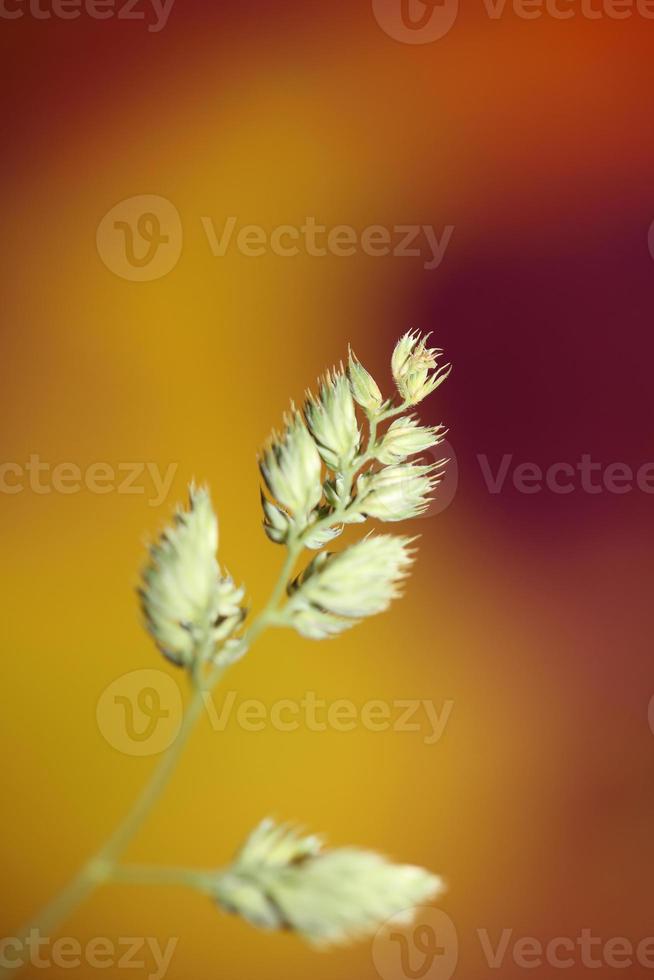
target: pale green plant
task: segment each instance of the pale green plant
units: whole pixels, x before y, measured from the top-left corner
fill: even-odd
[[[227,868],[205,871],[183,868],[129,866],[121,862],[125,850],[160,797],[199,718],[206,697],[268,627],[290,627],[306,638],[321,640],[342,632],[365,618],[384,611],[399,592],[415,556],[411,537],[372,533],[332,554],[324,548],[350,526],[374,518],[386,522],[404,521],[425,512],[448,460],[428,464],[409,458],[443,442],[444,428],[421,426],[411,410],[445,380],[451,367],[437,365],[440,351],[426,347],[427,338],[410,331],[398,341],[390,363],[400,401],[384,400],[378,385],[351,350],[347,366],[326,373],[315,396],[308,392],[303,412],[292,406],[281,434],[274,433],[259,462],[265,486],[262,499],[266,535],[287,549],[281,575],[265,608],[248,625],[243,591],[217,563],[218,523],[207,489],[191,486],[189,509],[178,509],[174,522],[151,549],[140,592],[146,625],[164,656],[188,673],[191,691],[180,731],[126,819],[60,895],[18,935],[20,939],[34,929],[51,935],[92,891],[105,883],[181,884],[208,894],[218,905],[265,929],[291,929],[314,944],[340,942],[372,932],[386,920],[440,894],[442,879],[420,868],[393,864],[377,854],[351,847],[325,851],[320,838],[304,836],[291,827],[263,821]],[[305,550],[318,552],[297,576],[294,570]]]

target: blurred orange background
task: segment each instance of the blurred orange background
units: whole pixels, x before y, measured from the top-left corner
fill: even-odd
[[[273,585],[283,554],[262,533],[256,454],[286,408],[322,370],[344,357],[349,342],[390,393],[389,354],[398,335],[411,327],[434,331],[456,370],[421,413],[426,422],[446,422],[459,465],[459,489],[450,507],[418,523],[420,556],[405,597],[386,614],[331,642],[316,645],[284,632],[269,634],[229,676],[224,690],[271,705],[280,698],[419,699],[454,703],[443,737],[429,746],[423,732],[245,731],[234,723],[218,733],[204,720],[163,802],[129,851],[131,860],[203,866],[222,865],[260,818],[271,813],[326,833],[331,842],[363,844],[442,873],[450,888],[439,904],[457,926],[460,977],[492,977],[477,930],[533,937],[625,936],[636,942],[652,933],[650,873],[654,742],[647,715],[654,684],[651,645],[651,494],[520,492],[508,478],[499,494],[488,492],[479,456],[496,471],[506,453],[519,463],[623,462],[634,469],[654,459],[650,418],[654,267],[646,239],[653,218],[651,113],[653,20],[624,19],[489,17],[483,5],[465,6],[448,35],[427,44],[407,44],[383,30],[370,4],[251,1],[239,7],[178,0],[162,30],[148,31],[149,20],[39,19],[29,12],[1,25],[8,117],[3,153],[3,239],[2,462],[23,466],[34,453],[47,464],[150,463],[175,475],[162,501],[144,476],[140,493],[3,492],[4,685],[5,803],[0,816],[3,844],[2,935],[6,935],[58,889],[123,816],[155,762],[117,752],[98,729],[95,705],[108,684],[134,668],[161,668],[180,683],[141,628],[135,590],[146,541],[161,528],[192,477],[210,484],[221,522],[220,558],[259,608]],[[167,977],[377,977],[369,943],[318,955],[292,937],[263,935],[179,889],[111,888],[99,891],[65,928],[65,935],[180,937]],[[202,218],[221,228],[231,215],[242,225],[301,226],[309,215],[328,227],[420,225],[455,229],[440,266],[425,270],[425,256],[242,254],[233,244],[223,257],[212,255]],[[100,221],[116,204],[141,194],[165,197],[180,216],[184,239],[175,268],[153,281],[130,281],[104,264],[95,239]],[[92,974],[88,967],[49,971],[53,977]],[[524,974],[508,952],[502,977]],[[551,963],[532,974],[559,976]]]

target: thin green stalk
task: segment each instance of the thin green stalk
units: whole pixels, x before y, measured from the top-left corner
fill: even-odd
[[[303,547],[301,538],[294,539],[288,543],[287,555],[278,580],[267,604],[245,634],[243,641],[246,649],[250,647],[264,630],[273,625],[277,625],[279,621],[279,604],[284,595],[287,583],[290,579],[299,555]]]
[[[212,893],[213,883],[218,873],[186,868],[166,867],[139,865],[119,865],[114,870],[110,879],[111,883],[131,885],[174,886],[187,887],[207,893]]]
[[[14,937],[23,945],[33,931],[37,931],[43,936],[50,937],[99,886],[117,879],[118,862],[164,792],[202,713],[206,695],[213,692],[231,664],[221,663],[213,666],[204,681],[198,671],[193,674],[194,688],[186,709],[180,730],[175,740],[165,752],[131,810],[93,857],[87,861],[66,887],[31,920],[18,930]],[[287,558],[269,601],[244,637],[244,649],[248,649],[266,628],[275,623],[279,603],[302,546],[300,542],[294,542],[289,546]],[[0,978],[15,976],[24,964],[0,968]]]
[[[43,936],[51,936],[72,913],[101,885],[110,880],[118,861],[163,793],[203,709],[205,688],[198,686],[188,704],[178,736],[160,760],[150,780],[146,785],[128,814],[94,856],[81,869],[68,885],[32,920],[16,933],[16,937],[22,944],[35,929]],[[17,968],[0,968],[0,977],[15,975]],[[221,675],[217,674],[214,681],[214,687]]]

